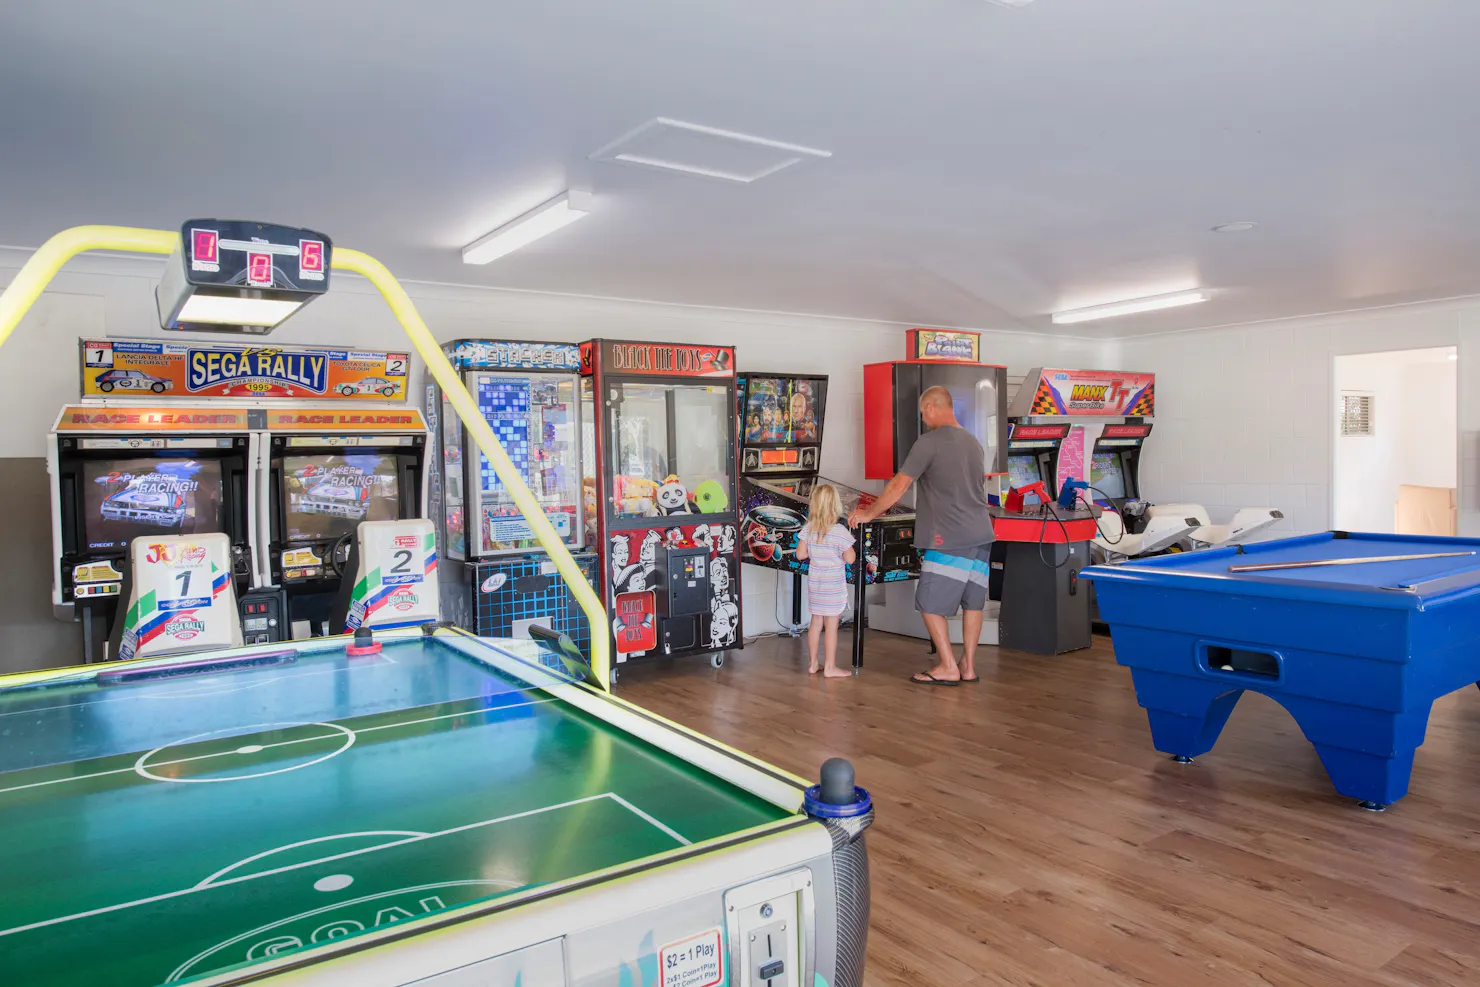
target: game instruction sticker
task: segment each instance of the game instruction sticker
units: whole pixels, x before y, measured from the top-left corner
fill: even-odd
[[[661,987],[715,987],[723,981],[723,950],[721,944],[721,929],[714,928],[660,948]]]
[[[208,342],[172,342],[143,339],[81,339],[81,391],[84,397],[139,396],[169,400],[214,397],[363,399],[405,401],[410,363],[410,353]]]

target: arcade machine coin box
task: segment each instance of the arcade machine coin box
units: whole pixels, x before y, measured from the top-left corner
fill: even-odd
[[[664,591],[660,596],[659,616],[667,618],[708,614],[711,594],[708,560],[710,551],[703,547],[658,549],[657,560],[664,577]]]

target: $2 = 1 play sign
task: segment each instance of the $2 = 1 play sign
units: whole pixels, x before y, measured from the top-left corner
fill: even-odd
[[[660,951],[661,987],[715,987],[723,981],[723,957],[720,928],[715,928],[665,946]]]

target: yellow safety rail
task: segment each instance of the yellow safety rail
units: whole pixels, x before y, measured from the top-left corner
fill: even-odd
[[[591,667],[601,688],[609,690],[610,662],[609,626],[603,605],[508,456],[401,285],[383,264],[363,252],[336,247],[333,251],[332,268],[357,273],[369,280],[385,299],[480,450],[485,455],[583,609],[591,625]],[[180,241],[178,232],[110,226],[79,226],[57,233],[32,255],[0,296],[0,346],[6,341],[24,315],[63,266],[76,255],[93,249],[170,255]]]

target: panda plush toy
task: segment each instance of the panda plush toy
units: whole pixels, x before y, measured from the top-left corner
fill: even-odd
[[[688,499],[688,492],[676,475],[669,475],[658,488],[656,494],[656,500],[659,511],[665,516],[692,513],[692,509]]]

